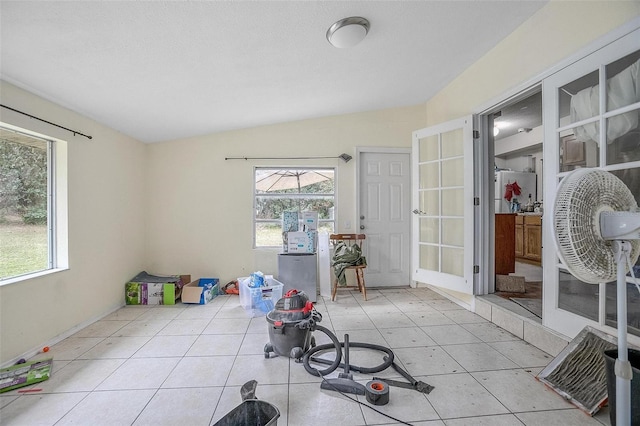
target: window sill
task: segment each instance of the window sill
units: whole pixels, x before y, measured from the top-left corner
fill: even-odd
[[[8,279],[0,280],[0,287],[3,286],[17,283],[25,281],[36,278],[39,278],[44,276],[49,275],[68,270],[70,268],[53,268],[55,269],[50,269],[33,273],[18,276],[9,278]]]

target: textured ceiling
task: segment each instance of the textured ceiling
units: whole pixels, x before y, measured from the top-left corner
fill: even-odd
[[[325,116],[422,104],[544,5],[545,1],[258,1],[147,2],[125,1],[4,1],[0,1],[0,78],[53,101],[144,142],[157,142],[236,129]],[[364,16],[372,23],[367,39],[353,49],[335,49],[325,39],[326,30],[333,22],[348,16]]]

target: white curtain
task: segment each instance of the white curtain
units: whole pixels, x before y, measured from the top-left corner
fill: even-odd
[[[607,112],[640,101],[640,59],[633,64],[616,75],[607,80]],[[570,105],[571,121],[576,122],[599,115],[599,84],[585,89],[572,96]],[[607,139],[609,143],[638,126],[639,118],[639,111],[632,111],[627,113],[608,118],[607,133]],[[595,122],[574,128],[574,133],[578,141],[586,142],[592,140],[599,143],[599,122]]]

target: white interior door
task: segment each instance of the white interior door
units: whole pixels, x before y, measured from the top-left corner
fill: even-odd
[[[411,196],[410,151],[402,153],[394,152],[359,152],[359,222],[357,231],[366,234],[365,249],[368,264],[365,273],[365,280],[368,287],[392,286],[408,286],[410,282],[410,262]]]
[[[473,294],[474,203],[473,198],[473,116],[463,118],[413,132],[412,163],[412,204],[413,208],[412,235],[412,280],[425,283],[468,294]]]

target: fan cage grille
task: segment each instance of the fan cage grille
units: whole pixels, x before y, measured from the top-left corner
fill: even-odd
[[[594,284],[616,280],[617,270],[611,242],[602,238],[599,223],[600,211],[636,211],[637,203],[633,195],[624,183],[613,174],[599,169],[577,169],[564,177],[559,186],[554,207],[554,234],[560,258],[571,274],[584,282]],[[631,255],[632,264],[636,262],[640,253],[640,241],[631,241],[632,248]]]

